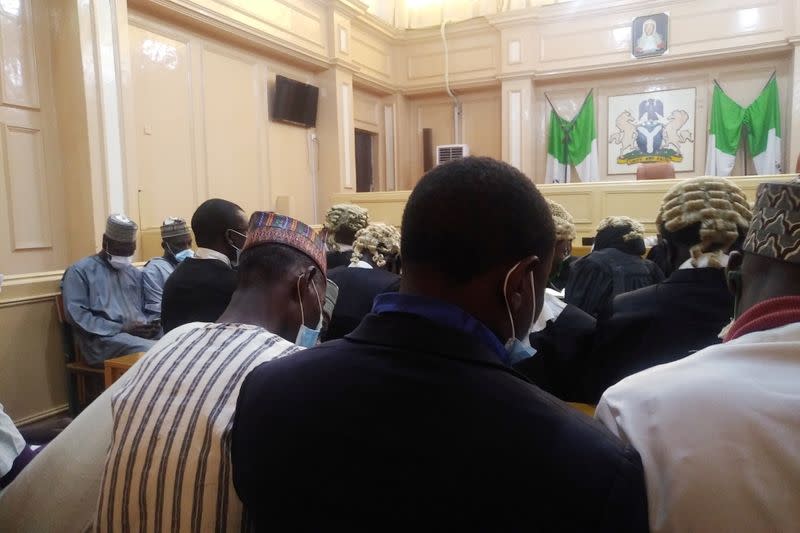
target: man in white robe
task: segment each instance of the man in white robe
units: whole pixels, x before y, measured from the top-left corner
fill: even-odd
[[[681,360],[632,375],[606,391],[597,408],[596,417],[620,438],[634,446],[643,458],[648,495],[650,527],[652,531],[795,531],[800,523],[800,355],[800,179],[790,183],[764,183],[759,188],[752,222],[741,254],[732,252],[728,266],[728,282],[736,296],[736,319],[727,332],[723,344],[709,347]]]

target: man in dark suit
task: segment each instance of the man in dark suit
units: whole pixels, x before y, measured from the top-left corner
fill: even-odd
[[[162,325],[165,333],[190,322],[215,322],[226,309],[236,288],[237,278],[235,268],[244,243],[248,222],[247,216],[237,204],[221,199],[211,199],[200,205],[192,216],[191,225],[198,248],[194,257],[184,260],[169,277],[164,285],[161,312]]]
[[[429,529],[501,531],[645,531],[647,527],[645,488],[640,458],[634,449],[625,447],[597,424],[530,383],[508,366],[542,305],[554,248],[554,227],[546,202],[529,179],[511,166],[486,158],[467,158],[437,166],[422,178],[408,199],[402,223],[403,275],[400,293],[377,298],[372,312],[353,333],[341,339],[256,368],[246,379],[239,397],[232,438],[233,484],[258,530],[412,530]]]
[[[400,266],[400,233],[394,226],[380,223],[375,223],[359,231],[353,244],[353,261],[348,267],[340,266],[328,271],[328,278],[338,286],[338,296],[329,325],[323,337],[323,341],[338,339],[353,331],[367,314],[371,311],[375,297],[380,294],[398,291],[400,286],[399,270]]]
[[[614,299],[610,316],[598,323],[594,352],[589,359],[591,366],[586,375],[587,400],[595,404],[606,389],[626,377],[650,367],[680,359],[720,341],[719,334],[733,316],[734,299],[727,286],[724,269],[727,265],[729,248],[747,232],[751,215],[745,195],[737,185],[728,179],[715,177],[684,180],[668,191],[661,206],[657,221],[667,267],[673,273],[663,282],[618,296]]]

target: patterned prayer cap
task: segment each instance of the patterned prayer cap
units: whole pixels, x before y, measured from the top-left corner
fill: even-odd
[[[730,180],[720,177],[699,177],[685,180],[672,187],[665,195],[657,219],[659,230],[674,233],[695,224],[700,223],[699,235],[700,243],[691,248],[693,257],[702,253],[727,248],[746,232],[752,215],[745,195],[741,189]]]
[[[380,268],[386,265],[387,260],[387,256],[396,256],[400,254],[400,249],[401,235],[398,229],[393,226],[381,223],[374,223],[357,232],[353,246],[353,253],[351,259],[351,263],[357,263],[365,252],[369,253],[374,264]]]
[[[289,246],[307,255],[325,275],[327,266],[323,239],[317,232],[307,225],[291,217],[271,212],[255,211],[250,218],[245,245],[244,243],[243,252],[256,246],[273,243]]]
[[[125,243],[132,243],[136,241],[138,225],[123,214],[113,214],[108,217],[105,232],[106,237],[114,241]]]
[[[163,222],[161,226],[161,234],[162,240],[175,237],[185,236],[191,234],[185,220],[177,217],[167,217]]]
[[[800,177],[784,183],[763,183],[759,186],[750,229],[744,242],[743,251],[787,262],[800,264]]]
[[[324,220],[323,227],[328,231],[327,243],[330,250],[335,251],[339,251],[339,246],[335,239],[335,234],[342,229],[347,229],[355,233],[367,227],[369,219],[368,214],[368,210],[355,204],[336,204],[329,209]]]
[[[556,240],[574,240],[576,237],[576,230],[573,217],[562,205],[549,199],[546,199],[552,215],[556,231]]]

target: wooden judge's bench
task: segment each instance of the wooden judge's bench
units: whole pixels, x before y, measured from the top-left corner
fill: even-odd
[[[656,235],[655,219],[663,197],[669,188],[682,180],[679,179],[642,181],[606,181],[591,183],[581,183],[537,185],[540,191],[548,198],[563,205],[574,216],[578,240],[574,243],[578,245],[583,237],[593,237],[600,221],[607,216],[624,215],[629,216],[643,223],[649,235]],[[397,192],[347,193],[334,195],[333,203],[355,203],[368,209],[370,213],[370,221],[379,222],[400,226],[403,209],[411,191],[395,191]],[[787,181],[797,176],[797,174],[786,175],[729,177],[742,188],[751,204],[754,202],[757,187],[760,183],[768,181]]]

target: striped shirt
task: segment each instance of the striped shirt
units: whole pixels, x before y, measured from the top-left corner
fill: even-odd
[[[242,505],[233,488],[231,472],[230,443],[234,412],[241,384],[249,371],[263,362],[292,354],[301,348],[259,327],[235,324],[190,323],[171,331],[152,348],[138,365],[138,371],[112,399],[113,437],[106,463],[99,502],[96,526],[97,531],[239,531],[242,527]]]

